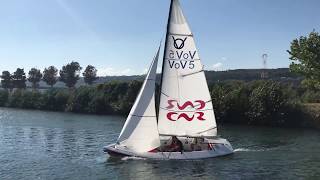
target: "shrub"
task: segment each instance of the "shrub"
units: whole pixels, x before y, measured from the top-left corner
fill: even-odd
[[[10,93],[6,90],[0,90],[0,106],[5,106],[8,100],[9,94]]]
[[[249,124],[262,125],[279,125],[284,123],[283,121],[287,113],[287,108],[289,100],[287,96],[283,92],[283,90],[279,83],[270,81],[266,81],[261,84],[254,89],[250,95],[249,100],[250,107],[247,113],[249,120]]]

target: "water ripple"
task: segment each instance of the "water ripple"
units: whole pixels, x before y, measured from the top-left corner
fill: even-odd
[[[121,159],[109,157],[102,152],[102,146],[115,142],[126,118],[113,116],[92,116],[61,113],[17,110],[0,108],[0,179],[101,179],[262,179],[266,177],[274,179],[320,179],[320,156],[319,152],[320,146],[318,142],[320,138],[320,133],[316,131],[303,130],[289,130],[273,128],[261,128],[229,125],[219,128],[220,135],[229,139],[235,148],[235,153],[230,156],[204,160],[176,161],[156,161],[138,158],[126,157]]]

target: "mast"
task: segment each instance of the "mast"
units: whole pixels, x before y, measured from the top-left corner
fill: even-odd
[[[171,19],[171,15],[173,3],[173,0],[170,0],[170,6],[168,18],[166,32],[164,51],[163,59],[162,63],[161,74],[160,87],[160,91],[158,97],[159,101],[159,105],[158,106],[160,107],[160,102],[162,91],[163,74],[163,71],[165,63],[166,55],[167,57],[166,50],[168,45],[168,41],[167,41],[169,34],[170,25]],[[159,112],[160,108],[158,108],[157,109],[157,116],[159,116]],[[157,119],[158,121],[158,118]]]

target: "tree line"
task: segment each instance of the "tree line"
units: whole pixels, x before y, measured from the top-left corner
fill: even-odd
[[[12,74],[8,71],[3,71],[1,77],[1,87],[7,90],[11,90],[15,88],[18,89],[26,89],[26,81],[30,82],[33,89],[37,89],[39,86],[39,82],[42,80],[48,85],[52,87],[59,81],[63,82],[68,88],[74,88],[78,80],[79,80],[80,72],[82,68],[78,62],[73,62],[66,64],[62,68],[59,72],[59,78],[58,75],[58,70],[55,66],[50,66],[44,69],[42,73],[40,69],[34,68],[30,69],[27,76],[23,69],[19,68]],[[84,78],[85,84],[91,85],[98,79],[97,74],[97,70],[93,65],[88,65],[82,74]]]
[[[217,121],[221,123],[231,123],[257,125],[278,126],[290,126],[297,127],[304,126],[308,120],[305,116],[303,104],[307,102],[313,102],[315,96],[320,97],[320,94],[315,92],[312,99],[304,98],[306,93],[311,94],[307,89],[293,88],[292,84],[286,84],[274,81],[259,80],[250,82],[238,81],[220,82],[209,85],[214,109]],[[122,82],[116,81],[92,86],[81,86],[73,90],[52,88],[46,91],[30,91],[23,89],[18,89],[10,93],[5,90],[0,90],[0,106],[5,107],[69,112],[108,115],[127,115],[129,112],[142,85],[141,81]],[[158,98],[159,87],[157,85],[156,95]]]
[[[118,82],[114,81],[109,83],[94,85],[96,86],[80,86],[72,91],[62,88],[51,88],[45,91],[29,91],[25,89],[17,89],[11,93],[6,90],[0,90],[0,107],[7,107],[29,109],[33,109],[54,111],[73,112],[78,113],[101,114],[110,115],[114,114],[123,115],[127,114],[133,104],[142,84],[142,81],[122,82]]]

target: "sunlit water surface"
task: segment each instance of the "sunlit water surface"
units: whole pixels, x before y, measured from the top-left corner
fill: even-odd
[[[102,146],[115,142],[125,120],[125,117],[109,116],[94,116],[62,113],[20,110],[0,108],[0,179],[77,179],[196,179],[320,179],[320,132],[301,129],[286,129],[253,127],[226,125],[219,128],[219,134],[229,140],[234,147],[235,151],[234,155],[218,158],[193,161],[157,161],[135,158],[111,158],[102,152]]]

